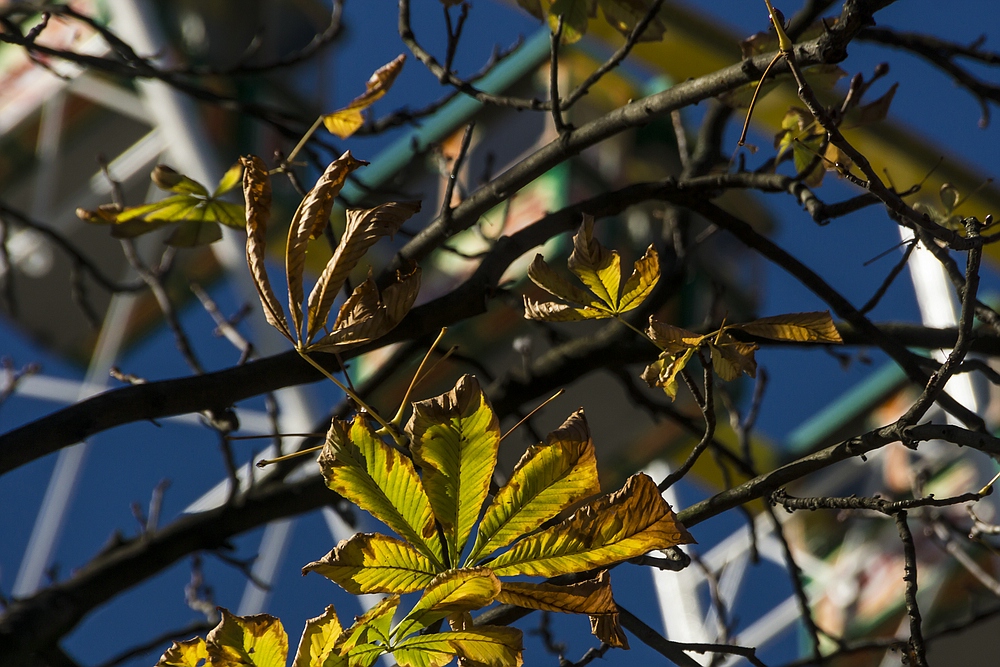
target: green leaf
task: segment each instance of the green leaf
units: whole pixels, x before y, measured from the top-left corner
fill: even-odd
[[[265,614],[242,617],[232,615],[226,609],[221,609],[222,621],[207,635],[206,642],[210,664],[214,667],[285,667],[288,650],[288,639],[280,621],[275,617]]]
[[[500,591],[501,583],[489,568],[464,568],[449,570],[437,576],[427,587],[420,599],[406,616],[392,631],[392,638],[399,640],[452,614],[479,609],[492,603]]]
[[[199,183],[166,165],[160,164],[155,166],[150,175],[150,179],[158,188],[179,194],[194,195],[204,198],[208,198],[208,192],[206,188]]]
[[[192,639],[180,642],[175,642],[161,657],[154,667],[203,667],[208,657],[206,642],[199,636]]]
[[[741,330],[752,335],[771,339],[798,342],[829,343],[842,343],[842,339],[828,311],[816,311],[790,314],[761,318],[748,323],[733,325],[728,328]]]
[[[489,564],[497,576],[527,575],[548,577],[599,568],[656,550],[694,541],[688,532],[677,522],[674,514],[661,496],[654,482],[643,473],[631,477],[621,490],[598,499],[579,510],[568,519],[552,527],[524,538]]]
[[[437,570],[443,570],[443,553],[436,529],[430,503],[411,460],[377,436],[366,416],[362,413],[355,416],[353,423],[349,426],[343,420],[333,420],[324,449],[319,458],[320,468],[329,487],[374,516],[395,531],[434,563]]]
[[[303,568],[303,573],[316,572],[332,580],[352,594],[375,593],[407,593],[425,588],[439,572],[434,563],[405,542],[380,534],[356,534],[347,540],[343,540],[321,560],[310,563]]]
[[[335,645],[343,630],[333,606],[329,604],[321,616],[307,620],[293,663],[291,667],[347,667],[348,660],[335,650]]]
[[[378,659],[382,655],[387,652],[387,646],[380,644],[361,644],[353,648],[345,654],[347,661],[348,667],[371,667]]]
[[[443,531],[448,548],[448,563],[456,565],[483,506],[496,463],[500,437],[499,421],[475,378],[466,374],[458,382],[452,391],[434,398],[413,403],[413,411],[405,431],[410,435],[413,458],[422,471],[422,481],[434,513]]]
[[[212,195],[214,199],[230,191],[242,182],[243,170],[243,165],[241,161],[238,161],[228,169],[221,179]]]
[[[596,17],[596,0],[555,0],[549,9],[548,16],[548,22],[553,34],[557,31],[560,15],[563,19],[563,27],[561,39],[562,44],[570,44],[579,41],[586,32],[590,18]]]
[[[583,411],[579,410],[566,420],[561,427],[547,436],[546,443],[530,447],[517,464],[507,484],[501,488],[486,511],[480,524],[476,540],[466,563],[474,563],[542,525],[578,501],[600,492],[595,451]]]
[[[393,595],[383,599],[368,611],[355,619],[355,623],[341,634],[335,644],[335,649],[342,655],[348,655],[351,659],[351,665],[355,664],[351,653],[365,645],[370,645],[378,642],[387,648],[389,644],[390,630],[393,616],[399,604],[400,599],[398,595]],[[358,653],[366,653],[365,650]]]
[[[392,654],[401,667],[443,667],[456,657],[463,658],[474,665],[489,667],[519,667],[522,663],[523,644],[521,631],[515,628],[495,626],[481,626],[462,630],[413,636],[402,641],[393,648]]]

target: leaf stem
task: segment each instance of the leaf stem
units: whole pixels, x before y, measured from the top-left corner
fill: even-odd
[[[750,121],[762,86],[768,74],[778,60],[782,58],[783,53],[779,51],[770,62],[764,72],[756,87],[749,106],[740,138],[738,142],[738,146],[743,146],[745,145]]]
[[[302,137],[283,162],[289,165],[304,147],[308,141],[319,128],[323,121],[323,115],[320,115],[313,124]]]
[[[319,445],[271,459],[260,459],[255,465],[259,468],[264,468],[272,464],[304,456],[317,451],[322,450],[325,444]]]
[[[616,319],[621,323],[650,342],[655,346],[662,351],[664,348],[657,343],[644,331],[634,326],[620,315],[616,315]]]
[[[556,393],[532,410],[508,431],[502,435],[498,443],[503,441],[503,440],[540,410],[556,398],[565,393],[565,389],[559,389]]]
[[[437,337],[427,351],[413,376],[401,402],[398,410],[390,423],[396,427],[400,425],[407,405],[423,371],[431,355],[447,331],[447,327],[442,327]]]
[[[296,350],[302,358],[319,371],[336,385],[358,405],[363,410],[372,416],[393,439],[401,448],[405,443],[394,426],[387,422],[355,392],[337,379],[322,366],[317,362],[311,358],[306,350],[297,347]]]

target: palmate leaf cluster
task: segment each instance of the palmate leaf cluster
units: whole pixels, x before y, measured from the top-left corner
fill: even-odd
[[[634,474],[619,491],[592,499],[600,490],[594,448],[583,412],[578,410],[543,442],[528,449],[504,486],[489,499],[501,436],[497,417],[474,377],[464,375],[451,392],[416,403],[404,431],[410,447],[403,449],[380,434],[366,413],[332,423],[319,464],[328,487],[369,512],[396,533],[397,537],[376,533],[358,534],[342,542],[323,558],[305,566],[303,573],[319,572],[353,594],[384,593],[388,596],[344,630],[332,607],[307,623],[293,666],[368,667],[387,652],[402,667],[441,667],[459,656],[470,664],[509,667],[521,665],[522,632],[514,628],[474,624],[470,613],[496,602],[532,609],[588,614],[594,634],[609,645],[627,648],[606,568],[650,551],[693,542],[648,475]],[[196,665],[201,658],[213,667],[233,665],[284,666],[288,640],[278,620],[266,615],[239,618],[224,612],[222,623],[206,637],[174,645],[157,665]],[[517,576],[552,577],[596,570],[597,576],[569,585],[508,580]],[[392,623],[403,594],[422,591],[421,597],[399,622]],[[446,618],[449,631],[427,630]],[[563,521],[558,519],[575,505],[579,508]]]
[[[634,265],[633,272],[623,285],[619,253],[604,247],[593,235],[593,220],[587,216],[573,240],[573,250],[567,262],[568,269],[587,287],[582,289],[566,280],[537,255],[529,267],[528,276],[541,289],[569,303],[538,301],[526,295],[524,301],[526,319],[554,322],[617,318],[641,305],[654,289],[659,277],[659,258],[652,244]],[[749,336],[798,343],[841,343],[842,339],[827,311],[790,314],[763,318],[745,324],[728,324],[709,334],[700,334],[660,321],[652,314],[644,335],[662,351],[658,359],[644,370],[642,376],[650,386],[660,386],[672,400],[676,397],[678,378],[692,358],[703,349],[708,350],[715,373],[723,380],[732,381],[744,373],[754,378],[756,371],[755,351],[760,347],[757,343],[734,338],[731,332],[741,332]]]
[[[132,207],[121,208],[116,204],[101,205],[95,210],[77,209],[77,215],[86,222],[111,225],[111,235],[117,238],[132,238],[149,233],[167,225],[179,225],[164,241],[169,245],[177,247],[193,247],[212,243],[222,238],[220,224],[241,229],[245,226],[244,209],[242,205],[225,201],[220,198],[239,185],[243,170],[242,164],[236,163],[226,172],[215,189],[210,194],[205,186],[165,165],[157,165],[151,173],[151,180],[159,188],[173,194],[159,201]]]
[[[420,202],[388,202],[371,209],[348,209],[346,228],[334,252],[306,300],[304,293],[305,260],[310,241],[317,239],[328,225],[334,202],[349,174],[367,163],[356,159],[348,151],[330,164],[301,202],[289,226],[285,254],[289,316],[285,312],[273,288],[265,266],[266,232],[271,210],[271,191],[270,178],[262,160],[254,155],[244,158],[243,184],[246,206],[247,260],[267,321],[302,352],[313,351],[334,352],[381,337],[399,323],[412,305],[419,291],[421,271],[415,265],[398,271],[395,282],[380,291],[371,275],[354,289],[342,305],[331,329],[327,323],[333,304],[349,275],[370,247],[381,238],[395,233],[403,223],[420,209]]]

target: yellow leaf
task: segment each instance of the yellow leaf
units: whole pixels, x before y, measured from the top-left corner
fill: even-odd
[[[347,667],[347,659],[334,650],[336,642],[339,638],[343,630],[333,606],[329,604],[321,616],[307,620],[293,663],[291,667]]]
[[[621,490],[593,501],[559,524],[524,538],[489,564],[497,576],[527,575],[548,577],[604,567],[651,551],[694,541],[688,532],[677,522],[674,514],[661,496],[654,482],[643,473],[630,477]]]
[[[310,294],[308,301],[308,316],[306,341],[310,342],[326,321],[333,302],[348,276],[361,258],[374,243],[384,236],[394,234],[407,219],[420,210],[420,202],[389,202],[367,210],[348,210],[346,228],[334,253]]]
[[[381,534],[358,534],[342,541],[321,560],[310,563],[303,568],[303,574],[314,571],[334,581],[351,594],[376,593],[408,593],[427,587],[440,570],[432,562],[407,543]]]
[[[729,328],[742,330],[752,335],[772,339],[799,342],[834,343],[842,343],[842,339],[828,311],[816,311],[790,314],[761,318],[745,324],[735,325]]]
[[[660,271],[658,254],[651,244],[642,258],[634,263],[634,270],[622,290],[622,294],[616,311],[620,313],[634,309],[643,303],[658,282]]]
[[[357,414],[350,428],[343,420],[333,420],[327,436],[326,444],[319,458],[319,466],[329,487],[371,514],[395,531],[419,551],[433,561],[437,570],[443,569],[442,549],[437,535],[430,503],[410,459],[378,438],[365,414]]]
[[[664,391],[671,400],[675,400],[678,387],[677,377],[691,359],[696,349],[695,347],[691,347],[675,355],[664,352],[657,361],[646,367],[641,377],[651,387],[662,387]]]
[[[654,343],[665,352],[672,356],[700,346],[703,342],[705,337],[685,329],[656,320],[654,316],[650,316],[649,326],[647,329],[647,333]]]
[[[287,636],[279,620],[272,616],[265,614],[242,617],[232,615],[226,609],[221,609],[222,621],[207,635],[206,642],[210,664],[214,667],[285,667],[288,650]]]
[[[348,667],[371,667],[378,659],[382,655],[387,652],[387,647],[382,644],[361,644],[348,651],[345,656],[347,660]]]
[[[203,667],[208,657],[206,642],[200,637],[195,637],[189,640],[180,642],[175,642],[161,657],[154,667]]]
[[[568,267],[611,311],[617,312],[621,276],[619,255],[617,251],[605,249],[593,236],[593,218],[586,215],[580,229],[573,239],[574,249],[568,260]]]
[[[545,443],[530,447],[517,464],[506,485],[501,488],[486,511],[480,524],[476,541],[466,563],[470,564],[509,544],[520,536],[536,529],[578,501],[600,492],[595,451],[587,424],[582,410],[578,410],[555,431],[549,434]]]
[[[405,429],[411,438],[411,449],[414,461],[421,468],[423,485],[448,546],[448,562],[453,566],[457,565],[470,533],[478,518],[489,490],[489,486],[496,463],[500,437],[499,421],[475,378],[469,374],[459,379],[453,390],[434,398],[413,403],[413,412]]]
[[[504,582],[497,598],[498,602],[524,608],[566,613],[578,613],[594,615],[617,614],[618,610],[614,602],[608,572],[605,570],[593,579],[569,585],[559,585],[547,583]]]
[[[538,286],[553,295],[569,302],[605,310],[608,308],[602,302],[593,298],[591,294],[570,283],[551,268],[544,260],[541,254],[537,254],[528,268],[527,275]]]
[[[501,583],[489,568],[464,568],[449,570],[437,576],[427,587],[420,599],[406,616],[392,631],[392,637],[398,641],[419,630],[427,627],[451,614],[479,609],[492,603],[500,591]]]
[[[334,352],[379,338],[397,326],[409,311],[419,293],[421,272],[415,264],[408,269],[396,273],[396,281],[380,294],[371,276],[355,290],[342,306],[332,332],[314,343],[308,345],[307,350]]]
[[[341,655],[347,655],[351,665],[355,664],[359,654],[369,653],[363,649],[355,654],[355,650],[361,648],[365,645],[378,642],[385,646],[389,644],[391,623],[400,600],[399,595],[393,595],[383,599],[365,613],[355,619],[354,625],[341,633],[335,644],[335,649]]]
[[[262,304],[266,320],[289,340],[294,343],[283,309],[270,283],[265,266],[266,227],[269,220],[272,196],[270,181],[264,162],[255,156],[249,156],[241,159],[244,166],[243,186],[246,209],[247,241],[246,252],[249,269]]]
[[[745,373],[752,378],[756,376],[756,362],[753,354],[758,348],[757,344],[745,343],[734,340],[729,334],[722,333],[715,342],[709,343],[714,371],[723,381],[733,381],[743,373]]]
[[[613,317],[612,313],[605,309],[599,310],[591,307],[577,308],[569,305],[552,302],[538,302],[527,296],[523,296],[525,311],[524,315],[525,319],[542,321],[555,322],[581,321],[591,319],[607,319]]]
[[[401,667],[443,667],[457,656],[476,665],[487,667],[521,667],[523,647],[521,631],[515,628],[496,626],[481,626],[464,630],[413,636],[402,641],[393,648],[392,655]]]
[[[401,70],[405,61],[406,55],[400,55],[396,59],[376,70],[369,79],[366,85],[366,92],[356,98],[345,108],[323,116],[323,121],[328,131],[342,139],[349,137],[360,128],[363,123],[362,111],[386,94]]]
[[[355,159],[349,150],[331,163],[299,204],[289,227],[286,249],[286,272],[288,283],[289,306],[295,335],[300,336],[302,331],[303,273],[308,242],[318,237],[328,223],[335,197],[339,194],[348,175],[357,168],[369,163]]]

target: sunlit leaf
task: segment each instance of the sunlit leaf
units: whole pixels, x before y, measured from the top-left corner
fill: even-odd
[[[288,639],[280,621],[275,617],[265,614],[242,617],[233,615],[221,608],[222,620],[206,637],[207,650],[212,667],[285,667],[288,650]]]
[[[356,169],[369,163],[354,158],[349,150],[331,163],[299,204],[289,227],[286,249],[286,272],[288,283],[289,306],[295,335],[300,336],[302,331],[303,274],[308,243],[319,236],[328,223],[335,197],[339,194],[348,175]]]
[[[348,662],[346,658],[339,655],[335,649],[335,645],[343,630],[333,606],[329,604],[321,616],[307,620],[293,663],[291,667],[346,667]]]
[[[196,637],[189,640],[174,643],[160,658],[154,667],[203,667],[208,657],[207,645],[201,637]]]
[[[158,201],[119,210],[116,206],[103,205],[92,211],[77,209],[77,215],[87,222],[112,225],[111,232],[115,238],[132,238],[148,233],[168,224],[182,223],[165,241],[169,245],[177,247],[192,247],[211,243],[222,238],[222,232],[217,223],[243,229],[245,222],[243,205],[217,200],[217,197],[232,189],[239,181],[243,166],[239,162],[224,175],[221,184],[212,195],[199,183],[165,165],[157,165],[151,173],[151,179],[158,187],[174,194]]]
[[[525,311],[524,315],[525,319],[541,321],[556,322],[582,321],[592,319],[607,319],[613,317],[612,313],[607,310],[588,307],[579,308],[564,304],[553,302],[538,302],[527,296],[523,296]]]
[[[620,623],[619,614],[615,614],[590,615],[591,633],[604,643],[617,648],[629,649],[628,640]]]
[[[675,400],[678,387],[678,376],[693,356],[697,348],[691,347],[675,355],[667,353],[662,354],[657,361],[647,366],[641,376],[650,387],[661,387],[671,400]]]
[[[348,210],[346,228],[334,253],[309,296],[306,341],[310,342],[327,320],[333,302],[350,273],[370,247],[382,237],[394,234],[407,219],[420,210],[420,202],[389,202],[367,210]]]
[[[692,537],[677,521],[673,512],[661,496],[654,482],[643,473],[631,477],[621,490],[593,501],[559,524],[524,538],[489,564],[497,576],[523,575],[548,577],[603,567],[655,550],[694,541]]]
[[[501,588],[500,582],[489,568],[464,568],[449,570],[439,575],[427,587],[420,599],[406,616],[393,630],[393,639],[401,639],[442,619],[451,614],[483,608],[493,602]]]
[[[438,570],[443,569],[443,552],[437,535],[430,503],[410,459],[383,441],[375,433],[367,417],[359,413],[349,427],[346,422],[336,419],[332,422],[324,449],[319,458],[320,468],[329,487],[371,514],[395,531],[425,556],[434,562]]]
[[[407,593],[425,588],[440,571],[433,562],[407,543],[381,534],[356,534],[347,540],[343,540],[321,560],[310,563],[303,568],[303,573],[316,572],[332,580],[352,594],[375,593]]]
[[[501,590],[497,597],[498,602],[524,608],[567,613],[580,613],[594,615],[617,613],[617,607],[614,602],[608,574],[605,569],[596,578],[569,585],[559,585],[547,583],[504,582]]]
[[[574,249],[568,260],[568,267],[610,310],[616,311],[618,302],[621,277],[620,260],[617,251],[607,249],[593,237],[593,218],[585,215],[583,224],[573,239]]]
[[[405,61],[406,55],[400,55],[389,63],[376,70],[368,80],[365,93],[355,99],[344,108],[323,116],[323,122],[328,131],[342,139],[349,137],[357,131],[363,124],[364,120],[362,112],[387,93],[401,70]]]
[[[733,325],[729,328],[741,330],[752,335],[772,339],[799,342],[834,343],[842,343],[842,339],[828,311],[795,313],[761,318],[748,323]]]
[[[308,350],[334,352],[379,338],[397,326],[410,310],[419,293],[421,272],[415,264],[396,273],[396,281],[379,293],[371,274],[365,282],[358,286],[342,306],[332,332],[308,346]]]
[[[756,364],[754,353],[759,348],[756,344],[740,342],[735,340],[728,333],[722,333],[717,339],[709,344],[714,371],[723,381],[732,381],[744,373],[752,378],[756,376]]]
[[[472,664],[487,667],[519,667],[522,663],[523,644],[521,631],[515,628],[495,626],[481,626],[464,630],[413,636],[402,641],[394,647],[392,655],[401,667],[443,667],[456,657],[462,658]]]
[[[702,344],[705,337],[685,329],[659,321],[654,316],[650,316],[649,325],[646,332],[653,342],[665,352],[671,355],[678,354],[692,348],[696,348]]]
[[[582,410],[578,410],[555,431],[549,434],[545,443],[530,447],[517,464],[507,483],[499,491],[486,511],[480,524],[476,540],[467,562],[472,563],[509,544],[520,536],[536,529],[578,501],[600,492],[595,451],[587,424]]]
[[[658,254],[651,244],[641,259],[635,262],[633,272],[622,289],[622,293],[617,306],[617,312],[626,312],[635,308],[642,304],[651,292],[657,283],[660,275],[660,270]]]
[[[344,655],[347,660],[348,667],[370,667],[387,651],[387,647],[383,644],[361,644],[354,647]]]
[[[422,472],[422,481],[448,546],[448,562],[456,565],[486,499],[496,461],[500,437],[499,421],[475,378],[466,374],[457,383],[453,390],[434,398],[413,403],[413,412],[405,429],[411,438],[411,450],[414,460]]]
[[[529,279],[544,290],[555,296],[570,302],[600,309],[608,309],[602,301],[594,298],[592,294],[572,284],[551,268],[544,260],[541,254],[537,254],[529,266],[527,272]]]
[[[243,166],[242,159],[228,169],[218,184],[212,196],[217,197],[230,191],[242,182]]]
[[[244,166],[243,187],[246,210],[247,240],[246,250],[247,260],[251,275],[261,301],[266,320],[289,340],[294,342],[282,307],[270,283],[265,265],[266,228],[269,220],[272,196],[270,180],[264,163],[257,156],[249,156],[241,159]]]
[[[393,617],[400,601],[399,595],[393,595],[383,599],[365,613],[355,619],[354,624],[342,632],[335,645],[335,649],[342,655],[348,655],[351,663],[355,665],[355,659],[360,655],[368,651],[362,651],[349,655],[363,645],[378,642],[384,645],[389,645],[390,631]]]

